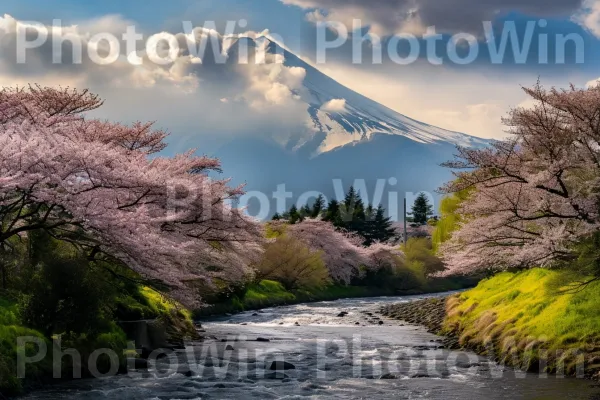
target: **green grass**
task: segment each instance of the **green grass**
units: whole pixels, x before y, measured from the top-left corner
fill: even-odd
[[[445,330],[458,335],[462,345],[484,351],[487,342],[494,345],[493,355],[512,364],[519,364],[526,369],[535,370],[539,358],[547,350],[549,360],[548,371],[554,371],[559,363],[564,362],[567,373],[573,374],[577,358],[572,351],[581,350],[586,353],[586,368],[589,373],[600,368],[600,306],[600,282],[593,283],[578,291],[572,289],[573,276],[566,272],[541,269],[535,269],[529,271],[514,273],[504,272],[480,283],[476,288],[448,300],[448,315],[445,325]],[[518,356],[514,359],[506,356],[512,352]],[[559,350],[565,351],[562,361]]]
[[[275,304],[287,304],[295,301],[296,297],[293,293],[286,291],[284,287],[278,282],[266,280],[264,280],[259,283],[251,285],[244,296],[243,301],[244,308],[251,309],[258,308]]]
[[[23,390],[22,381],[17,378],[17,339],[20,337],[32,336],[37,337],[45,341],[49,350],[51,348],[48,342],[41,333],[21,326],[17,303],[6,299],[0,298],[0,393],[9,396],[19,394]],[[28,365],[26,372],[29,379],[33,381],[37,380],[51,372],[51,362],[44,361],[40,363]],[[27,355],[33,355],[37,350],[37,346],[31,345],[25,349]]]
[[[334,285],[319,289],[309,290],[287,291],[279,282],[267,280],[250,285],[245,293],[242,297],[234,296],[227,301],[211,305],[207,307],[196,311],[195,316],[200,317],[211,315],[218,315],[228,313],[233,313],[245,311],[285,305],[319,301],[335,300],[342,298],[349,298],[368,297],[390,295],[391,293],[372,288],[353,286],[344,286]]]

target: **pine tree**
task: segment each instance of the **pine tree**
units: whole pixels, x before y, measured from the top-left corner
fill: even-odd
[[[342,223],[340,205],[337,200],[331,200],[328,205],[327,209],[325,210],[323,220],[330,222],[337,227],[341,227]]]
[[[381,205],[375,210],[370,204],[366,211],[367,217],[365,224],[365,228],[362,235],[365,239],[364,246],[369,246],[376,242],[386,242],[391,239],[396,235],[396,232],[392,225],[391,218],[385,216],[386,210]]]
[[[347,230],[362,235],[365,229],[365,206],[358,192],[351,186],[345,198],[341,208],[340,207],[341,213],[342,227]]]
[[[282,216],[278,213],[277,212],[273,215],[272,220],[274,221],[278,221],[282,219]]]
[[[425,193],[420,193],[415,201],[414,205],[412,209],[412,214],[414,223],[422,225],[426,224],[430,216],[434,215],[433,206],[429,202],[429,200]]]
[[[302,220],[308,218],[312,216],[312,211],[311,207],[307,204],[300,209],[299,213]]]
[[[374,240],[378,242],[386,242],[391,239],[396,235],[396,231],[393,227],[393,225],[390,217],[386,217],[385,214],[386,210],[384,209],[382,205],[379,205],[375,215],[374,224],[376,228]]]
[[[324,196],[323,195],[319,195],[316,200],[314,204],[312,209],[311,216],[313,218],[318,218],[325,209],[326,205]]]
[[[289,217],[288,219],[291,224],[295,224],[299,222],[301,222],[301,216],[295,204],[290,209],[289,213]]]

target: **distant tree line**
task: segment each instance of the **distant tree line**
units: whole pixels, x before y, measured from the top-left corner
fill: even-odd
[[[275,214],[272,220],[285,220],[291,224],[296,224],[308,218],[315,219],[319,218],[325,221],[332,223],[335,227],[358,235],[364,239],[363,245],[368,246],[378,242],[386,242],[397,236],[397,231],[393,228],[391,219],[386,216],[386,209],[382,206],[365,205],[359,194],[352,186],[345,197],[343,201],[331,200],[327,205],[324,196],[319,195],[312,205],[307,203],[299,209],[294,205],[283,215]]]

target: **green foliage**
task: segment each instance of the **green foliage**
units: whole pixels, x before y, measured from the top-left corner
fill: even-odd
[[[427,196],[425,193],[420,193],[417,197],[413,206],[411,214],[412,220],[415,224],[425,225],[430,217],[434,215],[433,206],[431,205]]]
[[[429,276],[444,270],[444,266],[442,260],[435,255],[432,245],[432,241],[428,238],[409,238],[406,245],[402,245],[402,250],[405,256],[405,263],[407,268],[415,274],[415,275],[422,284],[426,284]]]
[[[311,218],[315,218],[319,217],[326,207],[325,199],[323,195],[319,195],[315,201],[312,208],[311,213]]]
[[[469,195],[469,191],[460,191],[462,192],[455,193],[442,199],[440,206],[440,218],[435,225],[432,239],[434,252],[438,251],[441,244],[450,239],[453,232],[458,229],[458,225],[461,220],[461,216],[457,212],[459,207],[463,201],[467,199]]]
[[[492,340],[499,358],[505,357],[510,350],[516,351],[519,356],[518,362],[526,362],[526,348],[528,352],[550,351],[549,371],[555,369],[558,362],[558,351],[563,350],[567,352],[580,349],[586,351],[588,359],[599,358],[600,354],[596,346],[600,341],[600,318],[598,318],[598,307],[600,303],[600,282],[595,282],[583,287],[578,287],[578,282],[588,280],[589,277],[574,275],[570,272],[541,269],[535,269],[517,273],[504,272],[482,282],[475,288],[451,299],[448,304],[448,317],[444,327],[446,331],[455,332],[460,336],[461,344],[479,348],[488,340]],[[567,356],[565,360],[567,372],[573,372],[575,358]]]
[[[23,322],[27,325],[44,332],[46,336],[58,333],[74,334],[83,333],[96,333],[106,327],[107,322],[112,318],[111,299],[115,295],[113,287],[103,274],[92,268],[88,260],[80,258],[49,258],[34,275],[30,282],[28,290],[24,295],[22,303],[23,315]]]
[[[329,282],[329,275],[327,267],[324,263],[320,252],[311,251],[309,248],[297,239],[284,234],[265,246],[265,250],[262,259],[257,266],[257,275],[261,280],[266,279],[278,281],[288,290],[299,289],[311,289],[323,287]]]
[[[244,298],[244,308],[253,309],[271,305],[272,304],[285,304],[289,302],[293,302],[296,298],[293,293],[287,291],[281,283],[275,281],[263,280],[258,283],[251,285],[248,289]]]
[[[372,206],[368,206],[366,215],[367,217],[362,235],[365,239],[364,245],[369,246],[377,242],[386,242],[395,236],[396,232],[392,223],[391,218],[385,216],[385,210],[380,204],[375,211]]]
[[[380,205],[375,209],[373,205],[365,205],[359,193],[351,186],[345,197],[344,201],[340,203],[336,200],[331,200],[326,207],[323,195],[318,197],[312,207],[307,204],[299,212],[294,205],[288,213],[284,214],[284,219],[287,219],[289,223],[294,224],[303,221],[306,217],[315,218],[320,216],[326,221],[330,222],[337,228],[358,234],[364,238],[364,245],[369,246],[376,242],[387,242],[395,236],[396,232],[392,225],[391,218],[385,216],[386,210]]]
[[[5,299],[0,297],[0,392],[9,396],[19,394],[23,388],[23,383],[17,377],[17,338],[30,336],[39,338],[46,342],[48,349],[50,347],[48,340],[40,332],[21,326],[18,302]],[[51,362],[46,361],[39,363],[30,365],[26,370],[27,377],[33,381],[37,381],[47,374],[51,371]],[[33,346],[27,346],[25,351],[28,356],[35,354],[37,348]]]
[[[60,338],[62,348],[76,348],[82,358],[84,377],[86,373],[87,359],[94,350],[102,348],[112,349],[119,355],[121,366],[125,362],[123,350],[127,348],[127,337],[115,321],[162,318],[173,331],[189,336],[195,332],[189,311],[147,286],[140,285],[140,277],[123,265],[105,260],[90,261],[83,253],[69,243],[51,238],[41,230],[29,233],[24,245],[12,249],[20,255],[19,268],[12,269],[8,280],[9,290],[0,293],[7,298],[0,297],[0,392],[6,395],[19,393],[24,387],[37,384],[52,376],[52,348],[50,338]],[[16,354],[17,337],[36,336],[47,342],[49,354],[43,361],[27,366],[27,378],[23,381],[16,379]],[[71,357],[63,357],[62,377],[73,376],[73,366]],[[105,354],[98,359],[98,367],[101,372],[110,370],[110,359]],[[32,353],[37,350],[34,345],[29,345],[25,352]]]

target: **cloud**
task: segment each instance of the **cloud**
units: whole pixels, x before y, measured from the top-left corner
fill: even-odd
[[[573,16],[573,20],[588,30],[594,35],[600,39],[600,0],[586,0],[582,9],[578,13]]]
[[[346,100],[344,99],[332,99],[324,104],[321,108],[321,110],[328,112],[340,113],[345,111],[346,109]]]
[[[460,32],[479,33],[482,28],[482,21],[489,21],[508,12],[519,12],[542,17],[549,16],[571,15],[581,7],[583,0],[483,0],[479,1],[463,0],[351,0],[280,0],[285,4],[297,6],[309,10],[308,18],[313,21],[322,20],[339,21],[351,27],[353,19],[359,19],[363,21],[363,25],[369,25],[374,33],[381,34],[391,34],[409,31],[413,33],[418,30],[422,32],[429,26],[436,26],[439,32],[445,32],[449,33]]]
[[[596,87],[596,86],[600,85],[600,78],[596,78],[598,79],[595,79],[588,81],[585,85],[586,88]]]
[[[223,136],[224,141],[240,135],[278,135],[279,140],[308,128],[307,104],[301,101],[306,71],[302,68],[283,66],[279,54],[270,54],[267,50],[269,33],[246,32],[239,35],[224,36],[215,31],[198,27],[191,34],[208,43],[204,54],[191,54],[187,45],[193,38],[183,33],[175,34],[180,50],[171,64],[159,65],[150,61],[142,46],[138,46],[136,54],[141,58],[141,65],[131,64],[131,54],[125,54],[126,47],[122,42],[117,61],[108,65],[99,65],[91,61],[87,55],[91,37],[97,32],[110,33],[119,39],[131,23],[118,16],[109,16],[49,30],[48,40],[41,47],[27,51],[27,63],[19,64],[16,59],[16,36],[23,25],[13,17],[6,15],[0,18],[0,84],[7,86],[32,83],[88,88],[105,99],[105,106],[96,112],[95,116],[126,122],[141,120],[155,120],[159,126],[168,128],[172,133],[171,141],[181,148],[172,149],[178,151],[195,146],[208,138]],[[53,38],[68,33],[70,38],[82,44],[82,63],[73,63],[73,47],[68,43],[63,46],[62,63],[53,63]],[[236,60],[241,50],[238,38],[248,38],[249,63],[241,66]],[[210,40],[220,48],[215,51],[224,56],[225,64],[217,64]],[[158,45],[164,47],[158,54],[164,57],[168,52],[164,40]],[[257,57],[263,57],[265,63],[256,66],[254,62]],[[32,41],[38,34],[29,30],[26,33]],[[156,37],[169,38],[171,34],[163,32]],[[253,49],[254,38],[259,46]]]

